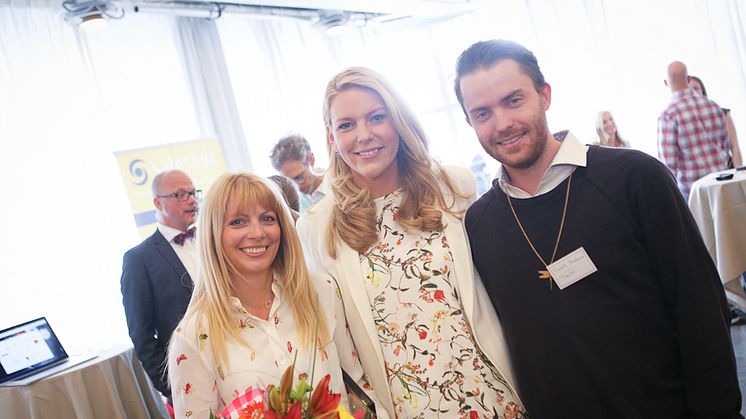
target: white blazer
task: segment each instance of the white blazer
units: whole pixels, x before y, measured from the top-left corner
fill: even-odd
[[[309,269],[326,273],[336,279],[341,291],[350,331],[367,378],[380,402],[391,417],[395,417],[394,408],[386,372],[368,296],[363,282],[364,274],[358,253],[341,240],[336,241],[337,259],[332,259],[327,251],[328,231],[335,203],[331,193],[307,211],[298,221],[297,226]],[[478,345],[507,381],[516,394],[513,375],[502,328],[490,299],[474,268],[470,249],[463,221],[463,215],[456,217],[444,212],[445,233],[454,259],[456,285],[467,319],[472,327]],[[465,212],[475,198],[476,183],[473,175],[465,168],[447,167],[446,171],[457,189],[469,198],[456,200],[454,210]],[[451,203],[451,197],[447,194],[446,202]]]

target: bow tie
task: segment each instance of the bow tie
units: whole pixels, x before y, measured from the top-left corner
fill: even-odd
[[[196,231],[196,227],[192,227],[183,233],[181,233],[174,237],[172,241],[177,244],[183,246],[184,243],[187,238],[194,238]]]

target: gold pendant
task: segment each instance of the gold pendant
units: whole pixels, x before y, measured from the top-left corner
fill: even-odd
[[[538,271],[539,279],[547,279],[550,286],[550,289],[553,289],[553,279],[550,272],[547,270],[540,270]]]

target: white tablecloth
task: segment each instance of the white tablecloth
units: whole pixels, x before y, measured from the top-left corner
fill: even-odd
[[[168,418],[168,414],[163,403],[160,394],[153,388],[131,346],[109,351],[88,362],[46,378],[27,386],[11,387],[0,387],[0,417],[16,419],[37,419],[60,418],[97,419]]]
[[[705,243],[718,269],[722,282],[726,283],[739,277],[746,269],[746,171],[730,170],[719,172],[708,175],[698,180],[693,184],[689,199],[689,206],[702,234]],[[733,173],[734,177],[730,180],[720,181],[716,180],[716,176],[721,173]]]

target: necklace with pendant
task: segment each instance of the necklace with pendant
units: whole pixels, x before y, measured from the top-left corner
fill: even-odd
[[[517,215],[512,203],[510,196],[507,192],[505,193],[512,213],[525,239],[535,254],[544,266],[544,270],[538,270],[538,278],[544,280],[544,279],[548,280],[551,290],[553,279],[547,265],[554,263],[559,243],[561,238],[566,217],[572,178],[572,173],[568,179],[568,180],[562,217],[561,222],[551,258],[548,264],[539,253],[529,238]]]
[[[261,305],[256,305],[246,304],[249,308],[258,309],[256,310],[261,310],[263,309],[268,310],[270,309],[275,296],[274,297],[274,292],[269,300],[264,301]]]

